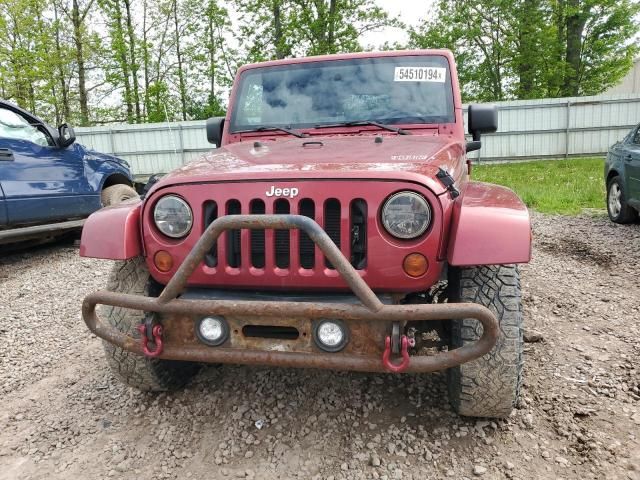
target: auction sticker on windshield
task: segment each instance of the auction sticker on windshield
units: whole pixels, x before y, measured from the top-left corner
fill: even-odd
[[[446,68],[436,67],[395,67],[394,77],[394,81],[398,82],[403,81],[437,82],[444,83],[446,75]]]

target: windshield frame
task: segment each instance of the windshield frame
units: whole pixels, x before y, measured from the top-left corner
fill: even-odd
[[[230,108],[227,117],[227,134],[232,135],[240,135],[246,131],[258,128],[263,124],[236,124],[239,109],[238,105],[242,97],[242,90],[247,79],[247,75],[261,69],[293,69],[309,67],[308,63],[317,64],[342,63],[340,62],[350,63],[361,61],[392,60],[393,58],[410,59],[421,57],[439,58],[446,67],[445,89],[446,101],[449,102],[447,116],[437,117],[432,117],[433,121],[414,121],[412,116],[412,121],[388,123],[395,127],[403,127],[412,126],[420,128],[430,128],[445,124],[458,124],[458,112],[460,100],[457,90],[457,73],[450,52],[443,50],[435,51],[378,52],[369,55],[357,54],[349,54],[337,56],[324,56],[274,61],[248,65],[239,70],[237,80],[230,99]],[[325,122],[312,121],[304,123],[298,123],[268,122],[270,126],[281,126],[303,132],[313,131],[319,124],[323,127],[342,123],[337,119],[332,119]],[[376,121],[380,123],[387,123],[389,119],[373,115],[367,118],[362,118],[355,121]],[[356,125],[351,126],[345,125],[336,128],[362,128]]]

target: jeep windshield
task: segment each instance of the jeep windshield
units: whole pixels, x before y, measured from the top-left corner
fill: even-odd
[[[291,129],[300,129],[336,125],[362,124],[374,122],[385,125],[402,124],[434,124],[454,122],[454,108],[449,65],[445,57],[432,55],[414,55],[307,62],[263,67],[247,70],[241,76],[229,127],[232,133],[255,130],[263,126],[281,126]]]

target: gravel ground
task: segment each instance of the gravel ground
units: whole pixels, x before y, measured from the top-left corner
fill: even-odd
[[[494,421],[460,419],[448,409],[444,374],[400,376],[227,366],[206,368],[184,391],[167,395],[140,394],[118,383],[107,370],[99,340],[89,334],[79,316],[83,295],[104,285],[111,262],[81,259],[71,245],[58,245],[0,259],[0,478],[15,479],[121,478],[142,479],[178,478],[333,479],[513,478],[640,479],[640,225],[618,226],[601,217],[566,218],[534,215],[535,246],[533,263],[522,268],[525,318],[529,339],[542,341],[527,344],[523,403],[508,420]]]

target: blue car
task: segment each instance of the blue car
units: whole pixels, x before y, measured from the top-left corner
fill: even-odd
[[[610,148],[606,159],[604,172],[607,190],[607,209],[610,219],[617,223],[630,223],[638,220],[638,212],[640,212],[640,125],[636,125],[622,141],[616,143]]]
[[[138,196],[133,186],[133,179],[128,163],[116,157],[96,152],[76,143],[73,127],[63,124],[56,130],[37,117],[9,102],[0,100],[0,245],[30,239],[54,236],[82,226],[83,219],[104,206],[113,205]]]

